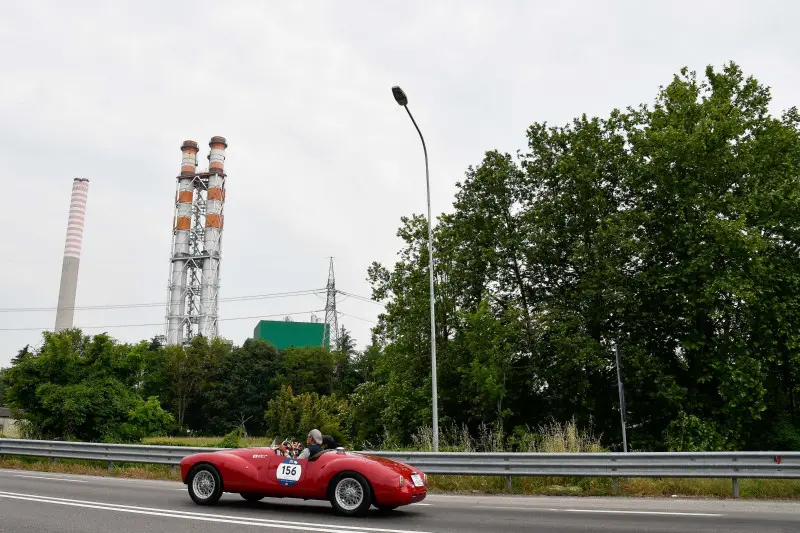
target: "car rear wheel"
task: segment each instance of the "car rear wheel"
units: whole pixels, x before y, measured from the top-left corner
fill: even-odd
[[[244,493],[240,493],[240,496],[244,499],[249,502],[256,502],[262,500],[265,496],[265,495],[254,493],[250,493],[246,492]]]
[[[192,469],[187,480],[188,488],[190,496],[195,503],[199,505],[214,505],[220,498],[223,491],[222,480],[216,468],[208,464],[201,464]]]
[[[360,474],[353,472],[345,472],[336,476],[331,482],[329,489],[329,499],[334,509],[339,513],[347,516],[364,515],[370,506],[372,501],[372,495],[370,486],[366,479]]]

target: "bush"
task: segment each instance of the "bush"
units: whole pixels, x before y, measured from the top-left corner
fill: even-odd
[[[725,439],[720,433],[716,425],[710,421],[703,420],[696,416],[681,412],[677,418],[668,424],[665,433],[665,443],[670,451],[684,452],[703,451],[720,451],[725,450]]]
[[[239,428],[237,428],[225,435],[215,446],[219,448],[241,448],[241,440],[243,436],[242,430]]]
[[[346,439],[339,427],[347,408],[347,402],[336,396],[321,396],[315,393],[305,393],[297,396],[293,394],[291,386],[283,385],[279,395],[270,401],[264,417],[271,435],[277,435],[279,439],[296,439],[304,442],[307,434],[311,429],[319,429],[322,433],[332,435],[342,446],[346,445]]]
[[[146,436],[163,436],[168,428],[174,423],[174,417],[163,409],[156,397],[152,396],[146,401],[138,401],[136,407],[130,410],[128,420],[114,429],[112,433],[106,436],[106,442],[139,442]]]

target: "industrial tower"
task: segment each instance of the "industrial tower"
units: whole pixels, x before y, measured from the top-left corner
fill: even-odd
[[[226,179],[224,165],[227,143],[224,137],[214,136],[210,140],[209,167],[208,172],[197,172],[198,143],[190,140],[185,141],[181,148],[183,154],[181,172],[177,179],[169,287],[166,327],[166,345],[186,345],[198,334],[211,339],[218,335],[218,297]]]
[[[88,194],[89,180],[76,177],[73,181],[65,244],[59,293],[55,324],[55,331],[73,328],[74,311],[80,258]]]
[[[336,294],[333,258],[330,258],[329,275],[327,285],[327,294],[325,314],[325,321],[324,336],[322,346],[328,345],[331,351],[336,351],[339,347],[339,339],[338,318],[336,307]]]

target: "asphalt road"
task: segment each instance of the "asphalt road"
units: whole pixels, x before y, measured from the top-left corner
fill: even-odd
[[[800,532],[800,503],[662,499],[471,496],[430,495],[424,502],[384,514],[374,511],[362,519],[338,517],[328,503],[297,500],[266,500],[253,504],[245,502],[237,495],[226,495],[215,507],[200,507],[191,502],[185,487],[181,483],[81,476],[0,469],[0,532],[59,533],[140,533],[144,531],[151,533],[255,533],[308,531],[334,533],[517,533],[658,532],[681,533]]]

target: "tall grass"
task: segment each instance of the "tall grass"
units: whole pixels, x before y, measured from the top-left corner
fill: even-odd
[[[180,481],[180,473],[178,469],[169,466],[131,463],[116,463],[110,470],[106,461],[98,461],[67,459],[59,460],[54,463],[51,459],[45,458],[23,457],[7,457],[0,457],[0,468],[46,472],[131,478],[136,479],[169,480]]]
[[[528,427],[511,435],[506,434],[503,427],[498,424],[492,425],[480,424],[476,438],[472,436],[466,426],[449,425],[439,428],[439,447],[440,451],[479,452],[528,452],[573,453],[601,452],[607,450],[600,444],[600,438],[593,435],[591,431],[581,430],[575,421],[571,420],[563,424],[555,421],[540,427],[535,431]],[[433,429],[429,426],[422,426],[412,437],[412,449],[419,451],[433,451]],[[394,450],[383,446],[383,451]]]
[[[221,445],[224,437],[150,437],[142,440],[142,444],[151,445],[177,446],[196,447],[226,447]],[[272,438],[262,437],[243,437],[239,439],[239,447],[268,447],[272,442]]]

